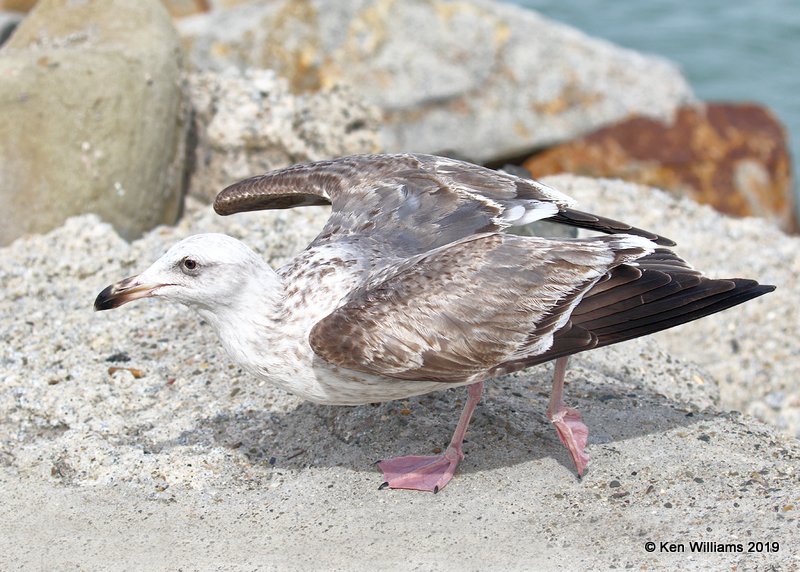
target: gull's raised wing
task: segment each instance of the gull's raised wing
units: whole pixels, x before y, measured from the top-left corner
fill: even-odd
[[[569,197],[538,182],[461,161],[428,155],[399,154],[395,155],[361,155],[295,166],[240,181],[220,192],[214,203],[215,210],[222,216],[246,211],[332,204],[332,215],[312,246],[340,240],[370,240],[378,249],[402,257],[422,253],[475,234],[494,232],[542,219],[613,234],[620,233],[639,235],[662,244],[673,244],[667,239],[620,222],[575,210]]]

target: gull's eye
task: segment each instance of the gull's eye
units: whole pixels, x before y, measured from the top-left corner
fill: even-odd
[[[194,273],[198,269],[199,265],[197,261],[189,257],[187,257],[182,259],[180,264],[183,271],[187,273]]]

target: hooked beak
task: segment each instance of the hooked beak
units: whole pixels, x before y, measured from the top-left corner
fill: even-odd
[[[122,280],[105,288],[97,297],[94,303],[94,311],[101,311],[116,308],[124,304],[140,298],[148,297],[153,295],[155,289],[161,286],[160,284],[142,284],[139,280],[139,276],[133,276]]]

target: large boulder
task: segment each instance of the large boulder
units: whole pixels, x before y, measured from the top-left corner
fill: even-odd
[[[341,83],[351,84],[369,102],[378,106],[383,112],[382,146],[389,151],[450,152],[478,161],[516,155],[526,150],[564,141],[635,113],[669,119],[678,105],[692,100],[691,88],[675,66],[666,60],[625,50],[516,6],[484,0],[415,0],[407,3],[384,0],[349,0],[341,2],[280,0],[247,4],[183,19],[178,24],[193,69],[222,69],[230,66],[271,68],[288,78],[295,91],[311,91]]]
[[[791,162],[786,133],[779,120],[767,108],[754,104],[711,103],[701,106],[689,106],[681,108],[672,122],[665,123],[641,115],[601,129],[576,140],[562,144],[534,156],[524,163],[524,167],[537,177],[556,173],[567,172],[596,177],[617,177],[686,195],[698,202],[709,204],[724,213],[739,216],[761,216],[771,220],[787,231],[796,232],[798,227],[792,192]]]
[[[0,51],[0,192],[4,207],[0,213],[0,243],[7,243],[22,234],[48,231],[72,214],[97,212],[128,239],[158,224],[175,222],[181,207],[186,125],[182,103],[180,46],[169,16],[158,0],[128,0],[71,2],[67,0],[41,0]]]
[[[319,160],[344,155],[379,151],[379,112],[365,104],[348,89],[339,87],[308,94],[293,94],[286,79],[277,76],[273,70],[228,70],[222,73],[204,72],[189,75],[190,96],[194,113],[196,142],[189,192],[208,201],[212,200],[222,188],[240,179],[300,162]]]

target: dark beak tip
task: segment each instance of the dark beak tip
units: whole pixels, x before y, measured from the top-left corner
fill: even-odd
[[[98,295],[94,302],[94,311],[102,311],[116,308],[120,305],[118,296],[115,296],[115,290],[114,285],[110,285],[102,290]]]

